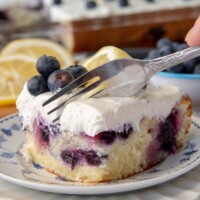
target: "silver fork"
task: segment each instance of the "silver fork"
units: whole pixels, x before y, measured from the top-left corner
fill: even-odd
[[[94,92],[90,97],[97,95],[97,94],[116,86],[116,85],[120,84],[120,78],[124,76],[124,74],[128,75],[132,80],[136,80],[135,83],[136,87],[132,90],[130,95],[133,95],[137,93],[143,88],[144,88],[152,76],[161,71],[168,68],[186,61],[195,57],[200,56],[200,47],[191,47],[184,50],[165,56],[156,59],[150,60],[128,59],[119,59],[111,61],[96,68],[84,74],[70,83],[43,103],[43,107],[60,97],[67,93],[71,92],[71,91],[84,85],[87,87],[85,87],[72,95],[72,96],[48,112],[50,114],[62,107],[67,103],[72,101],[78,98],[84,94],[87,93],[101,84],[108,83],[108,87],[104,88],[99,91]],[[98,80],[87,86],[86,84],[94,77],[98,77]],[[60,116],[58,116],[53,122],[57,121]],[[122,82],[124,85],[124,79]],[[129,73],[131,69],[131,74]]]

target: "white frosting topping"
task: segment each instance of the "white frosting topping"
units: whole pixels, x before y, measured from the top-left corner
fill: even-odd
[[[34,119],[39,112],[45,120],[49,123],[61,113],[60,123],[62,131],[68,132],[71,134],[79,134],[84,133],[92,137],[103,131],[114,130],[118,130],[123,127],[123,125],[128,123],[132,124],[133,129],[139,129],[140,120],[144,117],[146,117],[150,119],[154,117],[161,119],[167,117],[174,105],[179,101],[183,94],[176,86],[148,86],[146,91],[137,96],[127,97],[111,97],[91,98],[74,101],[66,105],[65,108],[58,111],[51,115],[47,115],[47,112],[60,103],[66,96],[59,99],[45,107],[41,104],[50,97],[53,93],[45,93],[35,97],[28,92],[25,84],[24,88],[17,101],[17,107],[19,110],[19,115],[23,117],[24,126],[29,128],[31,130],[32,124]]]
[[[70,97],[70,95],[65,95],[60,98],[59,98],[50,104],[44,107],[42,106],[43,102],[44,102],[53,95],[51,92],[47,92],[40,95],[36,96],[31,95],[27,89],[27,85],[25,84],[23,89],[17,100],[16,105],[19,111],[19,116],[24,118],[23,119],[24,125],[23,129],[24,128],[28,127],[32,132],[32,125],[35,118],[36,116],[37,118],[38,113],[40,113],[47,123],[52,123],[53,120],[62,114],[62,108],[56,111],[49,115],[47,113],[52,109],[61,103],[66,99]]]
[[[90,136],[94,136],[102,131],[117,130],[123,127],[123,125],[128,123],[132,124],[133,128],[139,130],[139,124],[142,118],[146,117],[150,119],[154,117],[162,119],[162,118],[167,117],[173,107],[182,95],[177,87],[161,87],[153,88],[149,87],[145,93],[137,97],[109,97],[93,98],[76,101],[71,103],[66,106],[60,119],[61,125],[62,130],[67,130],[74,134],[79,134],[82,132]]]

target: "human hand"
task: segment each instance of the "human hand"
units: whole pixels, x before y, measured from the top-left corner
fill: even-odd
[[[199,16],[194,25],[190,30],[186,36],[185,40],[188,44],[190,46],[200,46],[200,16]]]

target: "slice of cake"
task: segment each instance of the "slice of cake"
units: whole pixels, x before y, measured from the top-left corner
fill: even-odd
[[[153,86],[149,84],[146,89],[137,96],[125,97],[119,97],[111,96],[95,98],[79,99],[68,104],[63,108],[50,115],[46,113],[60,103],[63,99],[71,96],[73,94],[68,94],[43,108],[42,104],[55,92],[64,86],[59,83],[68,82],[72,74],[77,74],[77,69],[82,70],[81,66],[72,66],[64,70],[60,70],[56,61],[52,58],[43,57],[37,62],[37,68],[41,75],[31,78],[22,91],[17,101],[17,107],[19,111],[19,115],[26,138],[21,152],[26,160],[39,164],[45,168],[46,170],[70,181],[89,182],[99,182],[115,180],[125,178],[149,168],[164,160],[169,154],[175,153],[177,149],[183,145],[189,128],[191,123],[191,116],[192,112],[190,99],[183,91],[173,86]],[[55,64],[54,70],[41,70],[41,66],[45,66],[46,61],[52,59]],[[60,119],[54,123],[51,121],[61,114]],[[67,76],[66,71],[69,73]]]

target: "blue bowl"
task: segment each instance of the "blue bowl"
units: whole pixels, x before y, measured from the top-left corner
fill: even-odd
[[[200,79],[200,74],[188,74],[174,73],[165,72],[161,72],[156,75],[158,76],[167,77],[171,78],[184,79]]]

